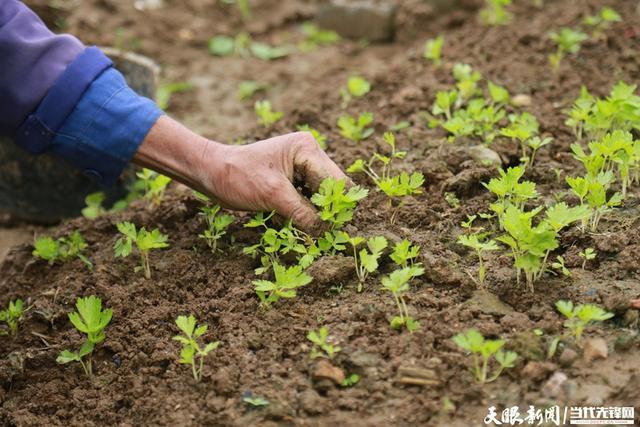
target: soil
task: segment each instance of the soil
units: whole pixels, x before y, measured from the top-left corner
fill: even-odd
[[[639,81],[640,18],[633,1],[547,1],[540,10],[524,0],[513,5],[514,23],[489,29],[478,24],[473,1],[449,14],[431,15],[420,0],[401,2],[396,43],[366,46],[353,40],[267,63],[251,58],[215,58],[208,55],[205,42],[214,34],[248,30],[256,39],[277,43],[297,38],[300,23],[312,17],[316,1],[254,1],[254,20],[244,25],[231,7],[214,0],[165,1],[161,9],[139,12],[129,0],[86,0],[71,8],[58,23],[90,44],[123,46],[156,59],[162,66],[166,81],[190,80],[195,89],[175,96],[168,112],[207,137],[230,142],[240,137],[249,142],[289,131],[305,121],[329,136],[328,154],[343,167],[383,146],[378,136],[357,144],[344,140],[334,126],[341,113],[339,90],[350,74],[360,73],[373,83],[372,93],[349,104],[350,114],[371,110],[376,115],[376,134],[405,119],[412,125],[398,134],[399,146],[410,153],[398,169],[423,171],[426,178],[425,191],[405,204],[391,226],[384,196],[374,191],[360,205],[348,232],[369,236],[382,234],[392,241],[407,238],[421,246],[426,275],[416,280],[408,297],[409,310],[422,326],[412,334],[391,330],[388,323],[395,310],[392,298],[379,290],[379,276],[370,277],[363,292],[358,294],[348,258],[324,258],[311,270],[316,280],[295,298],[262,311],[252,287],[256,261],[241,254],[241,247],[257,241],[258,235],[241,227],[247,216],[239,213],[231,231],[237,243],[214,257],[197,236],[203,226],[194,197],[178,185],[170,190],[160,206],[151,211],[139,200],[124,213],[107,215],[94,220],[74,219],[47,231],[55,237],[79,229],[90,245],[93,273],[78,260],[54,267],[33,259],[29,242],[13,247],[0,267],[0,305],[20,296],[31,305],[16,340],[0,339],[0,424],[10,426],[174,425],[449,426],[481,425],[489,406],[536,405],[640,406],[640,360],[637,310],[628,310],[628,300],[639,297],[640,201],[635,187],[623,208],[604,218],[599,234],[565,233],[556,255],[564,255],[573,277],[544,276],[533,293],[516,284],[509,258],[497,254],[488,258],[488,290],[478,291],[467,272],[475,273],[477,259],[455,243],[465,216],[485,209],[491,198],[479,183],[496,172],[472,160],[467,149],[473,140],[448,144],[442,130],[429,130],[420,112],[429,110],[437,91],[452,85],[451,65],[465,61],[514,94],[528,94],[543,133],[555,136],[554,145],[540,151],[537,169],[527,177],[537,182],[544,201],[565,190],[554,169],[564,177],[580,170],[567,151],[572,138],[563,113],[585,84],[594,94],[605,95],[617,80]],[[55,364],[57,353],[81,342],[66,317],[78,296],[99,295],[115,314],[95,355],[96,380],[89,381],[78,366]],[[581,358],[581,350],[563,344],[551,360],[544,360],[549,342],[563,331],[563,320],[552,306],[559,298],[598,304],[617,314],[613,320],[588,330],[585,339],[605,338],[609,351],[606,359]],[[453,335],[472,326],[488,337],[502,337],[520,356],[517,366],[486,386],[475,384],[469,371],[470,361],[450,340]],[[546,58],[552,47],[545,34],[560,27],[576,25],[605,3],[620,12],[625,22],[613,25],[604,41],[586,43],[578,55],[565,59],[558,73],[551,73]],[[171,248],[152,254],[153,278],[149,281],[134,271],[136,259],[114,259],[115,223],[124,220],[160,229],[170,235]],[[195,384],[188,368],[178,363],[175,317],[191,312],[210,327],[204,338],[222,343],[207,359],[203,381]],[[319,368],[335,373],[333,367],[310,360],[306,332],[325,325],[342,350],[330,364],[346,373],[362,375],[355,387],[343,388],[317,378]],[[249,78],[271,84],[267,96],[286,117],[272,129],[257,126],[251,102],[243,103],[234,97],[238,83]],[[420,58],[425,38],[446,34],[445,65],[437,70]],[[512,145],[497,142],[491,147],[509,164],[517,161]],[[598,250],[598,258],[583,271],[578,253],[589,246]],[[270,400],[268,407],[249,408],[241,399],[246,392]],[[431,379],[420,385],[407,385],[401,378],[416,369]],[[442,193],[455,192],[461,205],[451,207]],[[394,268],[385,261],[379,273],[387,274]]]

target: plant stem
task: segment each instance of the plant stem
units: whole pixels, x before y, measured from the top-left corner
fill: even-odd
[[[405,322],[405,318],[403,314],[402,306],[401,305],[397,294],[395,293],[393,293],[394,298],[398,308],[401,320],[404,322]]]

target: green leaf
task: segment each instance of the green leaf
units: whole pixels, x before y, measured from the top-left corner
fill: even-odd
[[[179,329],[189,338],[193,337],[194,331],[196,327],[196,321],[195,316],[191,315],[187,316],[181,315],[177,317],[175,322]]]
[[[75,353],[73,353],[67,350],[63,350],[58,356],[56,360],[56,363],[61,364],[65,364],[76,361],[79,362],[81,359],[79,355]]]

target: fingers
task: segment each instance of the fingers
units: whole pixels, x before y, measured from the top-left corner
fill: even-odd
[[[328,156],[319,146],[311,134],[307,132],[299,132],[295,134],[297,147],[294,156],[294,175],[295,179],[302,181],[313,191],[317,191],[322,181],[327,178],[331,177],[338,180],[345,180],[348,185],[353,185],[351,181],[344,173]]]
[[[286,218],[290,218],[297,227],[310,234],[316,236],[320,235],[325,230],[326,226],[320,218],[312,204],[298,193],[291,183],[285,180],[277,197],[271,200],[274,208],[278,214]]]
[[[630,300],[630,304],[632,308],[640,309],[640,299]]]

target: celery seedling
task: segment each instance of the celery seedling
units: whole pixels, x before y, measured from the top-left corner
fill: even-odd
[[[442,66],[442,60],[441,56],[444,39],[444,35],[440,35],[434,39],[430,39],[425,42],[423,57],[428,60],[432,61],[436,68]]]
[[[561,256],[557,256],[556,258],[556,262],[553,262],[551,265],[552,268],[560,271],[563,275],[567,277],[571,277],[572,275],[571,271],[566,267],[564,258]]]
[[[589,221],[591,231],[595,232],[603,215],[613,208],[622,204],[623,198],[621,194],[617,192],[607,198],[607,191],[614,180],[612,171],[598,173],[595,177],[587,175],[586,177],[567,177],[566,180],[574,194],[579,198],[581,205],[587,204],[591,210],[591,217]]]
[[[404,325],[410,333],[419,328],[419,322],[410,316],[404,299],[404,295],[409,289],[410,280],[425,273],[423,267],[413,266],[396,270],[388,276],[382,278],[382,289],[391,292],[395,300],[399,315],[394,317],[390,322],[390,326],[394,329],[401,329]]]
[[[518,354],[512,351],[502,351],[505,341],[501,339],[493,340],[488,340],[483,337],[481,333],[474,329],[469,329],[464,333],[460,333],[454,336],[453,340],[455,344],[472,354],[473,362],[473,373],[477,382],[482,384],[496,380],[505,369],[514,367]],[[498,366],[493,374],[489,376],[489,364],[492,355]]]
[[[474,250],[478,256],[479,262],[479,267],[477,284],[480,288],[485,286],[486,269],[483,258],[483,252],[488,251],[494,251],[499,249],[497,244],[493,239],[485,240],[486,234],[473,234],[469,235],[460,235],[458,238],[458,243]],[[474,281],[476,280],[471,276]]]
[[[85,197],[85,201],[86,207],[81,210],[82,215],[86,218],[90,219],[94,219],[107,212],[106,210],[102,205],[106,197],[105,192],[95,192],[90,194]]]
[[[183,335],[174,336],[172,339],[179,342],[183,345],[180,353],[180,363],[183,364],[191,365],[194,379],[198,382],[202,380],[204,360],[210,352],[219,347],[219,341],[212,342],[207,344],[202,348],[198,342],[198,338],[205,334],[208,328],[208,325],[201,325],[196,327],[196,318],[192,315],[187,316],[179,315],[175,322]],[[196,356],[199,360],[196,364]]]
[[[558,69],[563,58],[568,54],[577,54],[580,50],[582,42],[588,39],[588,35],[578,30],[573,30],[569,28],[563,28],[558,32],[553,32],[549,33],[550,39],[556,43],[557,47],[556,52],[549,55],[549,60],[554,71]]]
[[[93,265],[89,259],[81,253],[88,247],[88,245],[78,230],[66,236],[56,239],[49,237],[41,237],[37,239],[34,244],[34,249],[32,254],[37,257],[47,261],[51,266],[59,261],[63,263],[75,258],[79,259],[87,266],[89,270],[93,270]]]
[[[584,19],[584,23],[588,26],[592,28],[592,35],[594,39],[604,39],[604,32],[609,28],[612,23],[621,21],[622,19],[620,15],[613,9],[609,7],[604,7],[595,15],[588,16]]]
[[[254,106],[255,112],[259,118],[259,123],[267,127],[271,126],[280,120],[283,116],[283,112],[273,112],[271,102],[267,100],[263,100],[261,101],[256,101]]]
[[[244,101],[251,99],[256,93],[265,91],[269,88],[268,84],[250,80],[246,80],[239,83],[236,95],[239,100]]]
[[[8,307],[4,310],[0,310],[0,322],[5,322],[9,329],[9,333],[7,333],[4,329],[0,329],[0,335],[5,335],[10,334],[14,339],[18,333],[18,326],[22,319],[25,311],[24,304],[23,300],[19,299],[14,300],[16,301],[10,301]]]
[[[332,359],[342,349],[338,346],[335,346],[329,342],[329,330],[325,327],[320,327],[319,331],[310,331],[307,335],[307,339],[314,344],[311,350],[310,357],[313,359],[320,357],[325,357]]]
[[[585,270],[587,262],[592,260],[596,258],[597,254],[597,252],[592,248],[586,248],[585,250],[580,252],[579,255],[583,260],[582,266],[582,270]]]
[[[482,24],[491,26],[506,25],[510,23],[512,19],[512,14],[505,10],[505,7],[511,4],[513,0],[486,0],[485,8],[481,9],[479,17]]]
[[[353,97],[362,97],[367,94],[371,90],[371,86],[369,82],[365,79],[359,76],[352,76],[348,79],[346,87],[342,88],[340,92],[342,99],[342,107],[345,108],[349,103]]]
[[[117,224],[117,228],[124,237],[119,238],[114,245],[115,257],[128,257],[132,252],[133,243],[135,243],[141,258],[141,266],[135,270],[142,269],[146,278],[151,279],[151,273],[149,257],[149,251],[153,249],[165,248],[169,246],[167,242],[169,236],[162,234],[158,228],[148,232],[144,227],[136,231],[136,226],[129,222],[122,222]]]
[[[252,282],[263,307],[270,308],[272,304],[276,302],[281,298],[293,299],[297,295],[296,290],[301,287],[307,285],[312,281],[312,277],[303,272],[301,266],[297,265],[288,268],[277,263],[273,263],[274,281],[264,280],[256,280]]]
[[[303,51],[310,51],[319,47],[333,44],[340,41],[340,36],[335,31],[322,29],[311,22],[306,22],[301,25],[301,30],[305,37],[305,38],[299,45],[299,49]]]
[[[400,242],[396,243],[390,257],[398,266],[403,267],[413,266],[416,258],[419,256],[420,250],[420,245],[412,245],[410,241],[405,239]]]
[[[322,220],[330,223],[332,230],[339,229],[346,223],[352,220],[355,207],[359,201],[365,198],[368,194],[368,190],[358,186],[354,186],[345,191],[346,181],[332,178],[326,178],[321,183],[318,192],[311,197],[311,202],[321,209],[320,216]]]
[[[373,122],[373,114],[369,112],[366,112],[359,115],[357,119],[349,115],[341,116],[338,120],[338,125],[342,136],[356,142],[359,142],[369,137],[374,133],[374,129],[366,127]]]
[[[77,312],[68,313],[69,319],[74,326],[78,331],[87,335],[86,340],[77,353],[66,350],[62,351],[57,358],[56,362],[60,364],[64,364],[72,362],[79,362],[82,366],[85,373],[89,378],[93,378],[92,363],[92,354],[96,345],[105,340],[104,328],[110,323],[112,316],[112,310],[108,309],[102,310],[102,300],[94,295],[84,298],[78,298],[76,304]],[[86,357],[86,361],[82,359]]]
[[[376,236],[366,240],[367,248],[363,248],[358,253],[357,249],[359,245],[365,242],[365,238],[359,237],[350,238],[349,241],[353,249],[355,268],[356,273],[359,280],[357,291],[361,292],[365,281],[369,274],[375,272],[378,268],[378,261],[382,254],[382,251],[387,247],[388,243],[386,239],[382,236]]]
[[[157,173],[144,167],[141,172],[137,172],[137,177],[143,182],[144,188],[144,198],[148,200],[150,207],[159,205],[163,199],[165,191],[168,185],[172,180],[168,177]]]
[[[221,213],[221,208],[218,204],[211,206],[205,206],[200,209],[200,214],[205,218],[205,222],[207,227],[199,237],[204,239],[213,253],[216,253],[218,246],[218,242],[226,233],[226,231],[230,224],[234,221],[234,217],[232,215]]]
[[[608,320],[614,316],[614,314],[610,313],[599,307],[591,304],[582,304],[574,307],[574,304],[570,301],[561,300],[556,302],[556,309],[567,318],[564,325],[567,328],[573,333],[576,344],[580,345],[582,334],[585,328],[589,325],[595,322]]]

